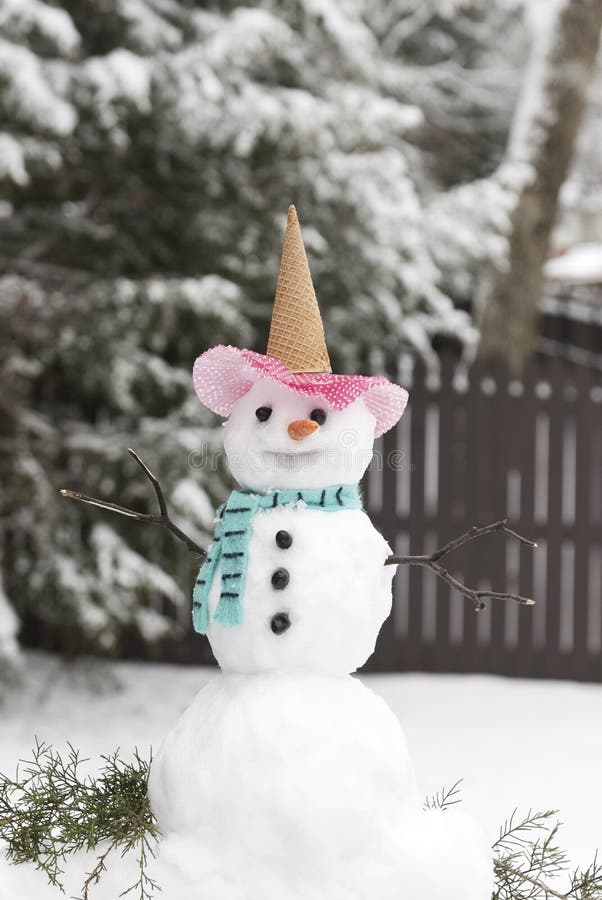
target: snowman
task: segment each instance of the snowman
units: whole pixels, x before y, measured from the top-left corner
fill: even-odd
[[[475,822],[453,810],[423,810],[401,725],[385,703],[352,675],[372,654],[377,635],[391,608],[393,566],[383,565],[392,551],[365,514],[358,484],[370,461],[375,438],[393,426],[404,412],[408,393],[383,377],[332,375],[320,316],[295,209],[290,207],[267,355],[221,345],[197,358],[192,378],[200,401],[224,418],[224,449],[238,486],[217,513],[213,540],[194,586],[193,619],[196,630],[207,636],[221,671],[200,693],[166,737],[152,765],[149,787],[151,804],[163,836],[160,861],[163,896],[169,900],[421,900],[489,900],[493,882],[491,855]]]

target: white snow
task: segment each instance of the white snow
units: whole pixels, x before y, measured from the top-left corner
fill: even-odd
[[[516,805],[521,809],[559,807],[564,825],[560,838],[575,864],[588,864],[597,845],[602,847],[602,781],[599,774],[602,757],[602,685],[500,679],[487,676],[402,675],[362,676],[362,681],[388,702],[404,727],[422,795],[429,794],[463,776],[464,809],[478,819],[492,842],[501,823]],[[152,744],[154,750],[202,685],[215,675],[214,670],[133,663],[81,663],[71,667],[43,654],[27,654],[26,685],[3,707],[0,734],[0,770],[12,773],[18,759],[29,756],[35,734],[64,750],[67,739],[94,759],[120,746],[125,755],[137,746],[144,754]],[[52,900],[60,895],[45,884],[44,877],[24,867],[10,868],[0,861],[0,897],[25,897],[29,900]],[[96,887],[91,900],[111,900],[131,882],[119,864],[111,868],[108,881]],[[67,896],[79,895],[84,873],[90,869],[90,860],[80,857],[69,862]]]
[[[190,519],[198,521],[204,527],[212,530],[215,517],[215,510],[205,490],[192,478],[183,478],[176,484],[171,492],[171,500],[178,512],[185,515]]]
[[[156,9],[146,0],[118,0],[119,14],[127,21],[127,34],[129,39],[134,41],[144,52],[151,52],[159,47],[172,48],[178,46],[181,42],[181,34],[166,18],[160,15],[159,11],[169,12],[169,5],[158,3]]]
[[[0,135],[0,178],[6,178],[21,186],[29,183],[29,177],[24,162],[24,150],[22,141],[17,140],[14,136],[3,131]]]
[[[553,18],[556,18],[566,4],[566,0],[521,0],[526,12],[526,21],[533,33],[533,37],[537,37],[540,29],[547,26]]]
[[[132,105],[141,113],[150,111],[150,93],[152,66],[148,59],[139,56],[126,49],[119,48],[103,57],[93,57],[86,61],[82,67],[84,84],[93,94],[99,120],[108,129],[117,128],[120,116],[117,107],[120,103],[126,102]]]
[[[602,283],[602,243],[589,242],[573,246],[566,253],[550,259],[546,263],[544,269],[545,277],[554,281],[578,283]]]
[[[112,527],[99,523],[94,525],[90,538],[90,542],[96,553],[98,568],[98,576],[104,584],[108,596],[107,607],[111,614],[123,620],[127,619],[134,603],[125,602],[126,599],[134,599],[134,594],[141,586],[169,598],[174,603],[181,606],[189,602],[174,579],[158,566],[147,560],[128,546]]]
[[[224,448],[232,474],[243,488],[261,492],[271,489],[288,489],[323,488],[335,484],[358,484],[371,459],[374,441],[375,419],[361,397],[339,411],[332,408],[321,398],[303,395],[266,378],[260,378],[236,403],[224,429]],[[292,421],[309,419],[314,408],[322,408],[326,414],[326,421],[303,439],[295,441],[286,430]],[[254,411],[261,406],[270,407],[270,418],[259,426]]]
[[[52,6],[39,0],[2,0],[0,7],[0,28],[4,33],[21,40],[25,39],[33,33],[39,32],[46,40],[51,41],[57,51],[70,55],[74,54],[80,46],[80,36],[69,14],[64,10]]]
[[[76,125],[77,115],[73,106],[64,100],[54,92],[49,79],[49,70],[45,68],[42,61],[26,48],[0,39],[0,76],[4,83],[3,99],[9,109],[18,116],[20,121],[27,119],[41,130],[63,137],[71,133]]]
[[[151,801],[165,840],[159,870],[168,858],[180,876],[163,885],[166,900],[195,899],[207,893],[217,900],[398,900],[401,893],[415,900],[484,900],[492,891],[492,870],[485,840],[468,818],[423,811],[403,731],[387,704],[358,681],[348,677],[278,672],[250,675],[221,674],[204,687],[168,736],[153,764],[149,788]]]
[[[0,691],[3,687],[2,683],[5,679],[3,676],[12,677],[19,668],[20,660],[20,653],[17,642],[17,637],[19,626],[19,622],[6,594],[3,587],[2,580],[0,575]]]

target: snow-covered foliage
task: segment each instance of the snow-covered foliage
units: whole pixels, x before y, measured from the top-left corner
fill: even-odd
[[[222,4],[190,9],[186,4],[119,0],[93,8],[76,3],[65,4],[69,14],[36,0],[10,1],[4,13],[3,100],[11,115],[10,138],[2,153],[4,177],[14,185],[15,220],[8,233],[16,238],[34,212],[23,189],[35,177],[38,190],[48,179],[46,226],[54,222],[53,239],[35,257],[56,262],[65,232],[79,231],[80,266],[142,270],[219,273],[244,286],[247,302],[268,300],[276,271],[283,211],[290,199],[299,204],[329,334],[343,364],[356,367],[367,346],[382,343],[389,352],[405,340],[425,352],[434,334],[445,332],[471,339],[467,320],[454,311],[426,245],[423,198],[442,187],[490,173],[501,156],[522,54],[518,16],[511,4],[428,2],[359,2],[343,7],[331,2]],[[514,37],[502,50],[500,34]],[[507,90],[497,90],[502,76]]]
[[[404,343],[428,358],[442,334],[468,346],[476,337],[467,314],[454,307],[451,297],[466,301],[485,250],[474,250],[480,232],[492,233],[485,255],[499,253],[495,235],[505,211],[498,186],[473,213],[453,186],[479,178],[484,185],[501,156],[524,50],[520,15],[512,3],[388,0],[275,2],[190,4],[176,0],[111,0],[101,3],[0,0],[0,101],[3,131],[0,135],[0,261],[5,272],[0,303],[5,405],[1,413],[9,446],[4,502],[10,521],[4,557],[6,593],[23,611],[26,634],[60,620],[62,645],[117,648],[125,628],[146,638],[188,589],[188,568],[176,587],[142,559],[177,570],[169,539],[102,519],[112,536],[91,527],[98,519],[57,499],[58,487],[80,489],[146,508],[149,490],[123,451],[132,444],[162,476],[175,510],[192,532],[207,527],[208,510],[224,488],[209,459],[191,473],[188,456],[216,443],[214,425],[193,398],[189,373],[195,356],[212,344],[224,341],[264,349],[287,204],[297,202],[334,363],[340,371],[387,365]],[[128,557],[116,535],[135,548]],[[118,558],[126,574],[112,572]]]
[[[188,621],[188,577],[195,560],[176,555],[171,539],[120,520],[100,517],[59,497],[58,489],[66,486],[109,497],[141,510],[154,511],[156,501],[147,482],[125,451],[133,444],[152,467],[162,474],[173,516],[202,541],[209,523],[208,509],[221,499],[224,479],[210,465],[217,441],[213,423],[194,398],[186,365],[211,333],[226,341],[248,341],[251,334],[238,309],[239,288],[219,277],[96,281],[75,292],[61,292],[19,276],[5,276],[0,289],[3,342],[2,378],[6,389],[1,417],[11,452],[4,464],[11,474],[2,481],[2,504],[5,511],[6,592],[23,616],[25,632],[40,635],[59,625],[58,645],[72,653],[88,648],[117,651],[121,637],[131,632],[149,644],[173,630],[173,621]],[[166,574],[158,562],[171,559],[170,571],[183,573],[180,581]]]

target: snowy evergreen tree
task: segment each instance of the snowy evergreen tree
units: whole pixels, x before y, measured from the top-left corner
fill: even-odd
[[[491,2],[487,0],[422,0],[395,0],[383,5],[382,13],[375,26],[385,48],[394,54],[404,65],[403,89],[408,100],[419,106],[423,119],[412,140],[422,152],[427,177],[421,179],[418,188],[422,192],[444,188],[490,175],[501,161],[528,47],[528,36],[524,26],[522,8],[518,2]]]
[[[218,445],[213,423],[198,407],[189,385],[194,356],[219,340],[264,348],[287,203],[297,202],[335,364],[339,371],[389,366],[403,344],[432,359],[434,343],[445,334],[470,347],[477,337],[467,314],[453,307],[452,296],[465,300],[475,281],[475,234],[486,226],[477,220],[453,243],[448,232],[462,206],[462,183],[486,177],[497,165],[523,58],[520,12],[511,5],[441,0],[337,4],[324,1],[199,4],[160,0],[111,0],[100,5],[68,0],[56,5],[38,0],[1,0],[0,99],[4,132],[0,135],[0,228],[2,372],[6,387],[1,414],[6,456],[2,493],[4,589],[32,637],[55,623],[53,647],[116,649],[127,632],[149,640],[165,632],[179,602],[186,619],[190,568],[166,539],[71,508],[56,495],[59,487],[90,489],[143,509],[153,501],[124,449],[133,444],[171,489],[171,510],[200,539],[224,487],[214,463],[192,471],[188,454]],[[491,237],[485,255],[502,252],[498,231],[505,223],[503,191],[486,210]],[[505,93],[498,90],[500,69],[505,70]]]

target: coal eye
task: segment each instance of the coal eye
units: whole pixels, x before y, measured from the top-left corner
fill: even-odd
[[[271,407],[263,406],[256,409],[255,414],[257,418],[260,422],[264,422],[268,420],[272,411]]]
[[[327,418],[326,413],[324,410],[318,408],[311,411],[310,419],[314,421],[319,425],[323,425]]]

